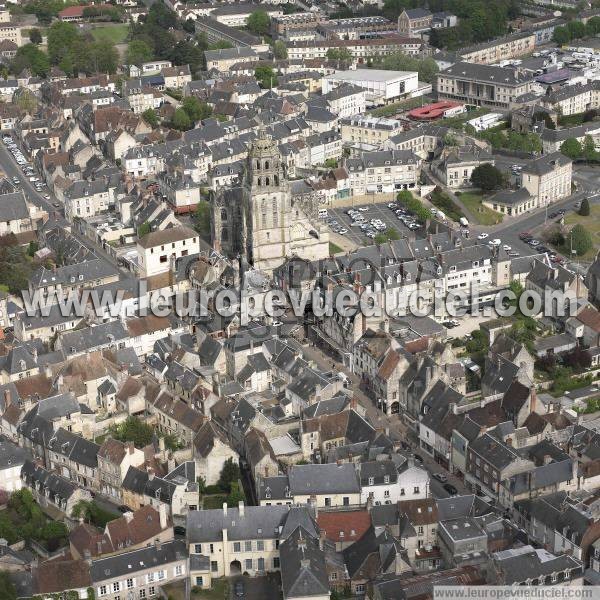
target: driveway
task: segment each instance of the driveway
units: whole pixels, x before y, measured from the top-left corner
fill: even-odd
[[[280,589],[280,576],[276,573],[272,573],[261,577],[254,577],[234,576],[229,579],[230,600],[279,600],[282,596]],[[238,581],[242,582],[243,588],[243,594],[239,596],[236,595],[236,584]]]

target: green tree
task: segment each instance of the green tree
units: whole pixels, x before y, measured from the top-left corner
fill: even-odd
[[[504,184],[504,177],[501,171],[490,163],[485,163],[476,167],[473,171],[470,179],[474,186],[479,188],[485,192],[489,192],[500,189]]]
[[[347,62],[352,62],[352,56],[349,50],[346,48],[341,47],[341,48],[329,48],[326,54],[326,57],[331,60],[335,60]]]
[[[553,32],[553,40],[556,44],[561,45],[567,44],[571,40],[569,29],[564,26],[556,26]]]
[[[586,135],[582,147],[582,154],[584,159],[588,161],[596,161],[600,160],[600,153],[596,149],[595,144],[593,139],[590,135]]]
[[[10,578],[10,575],[8,571],[0,571],[0,600],[17,600],[17,592],[15,587]]]
[[[581,205],[579,209],[578,214],[582,216],[589,216],[590,214],[590,204],[588,198],[586,197],[581,201]]]
[[[28,89],[23,89],[19,94],[16,100],[16,104],[20,109],[28,114],[32,114],[36,111],[38,103],[36,96]]]
[[[13,73],[18,74],[24,69],[30,69],[34,75],[41,77],[46,77],[50,68],[49,59],[46,53],[40,50],[39,47],[32,43],[19,47],[11,65],[11,69]]]
[[[151,232],[151,228],[150,224],[146,221],[139,226],[137,234],[138,234],[138,238],[141,238]]]
[[[560,151],[566,156],[574,160],[582,157],[583,153],[583,149],[581,143],[575,138],[569,138],[562,143],[560,147]]]
[[[197,205],[194,217],[195,229],[206,239],[210,238],[211,228],[211,208],[209,203],[204,200],[200,200]]]
[[[240,488],[238,481],[233,481],[231,484],[231,488],[226,500],[228,507],[237,507],[241,501],[245,501],[245,497],[243,492]]]
[[[388,70],[417,71],[419,80],[431,83],[434,81],[436,75],[439,71],[439,67],[434,59],[430,57],[422,59],[410,56],[402,52],[397,52],[386,57],[376,64],[377,68]]]
[[[153,427],[134,416],[129,416],[124,422],[110,426],[109,431],[113,438],[123,442],[129,441],[133,442],[135,447],[142,448],[151,443],[154,436],[155,431]]]
[[[29,32],[29,38],[31,43],[38,45],[42,43],[42,34],[39,28],[32,28]]]
[[[260,66],[255,69],[254,75],[260,86],[264,89],[270,89],[277,86],[278,81],[277,76],[275,72],[272,67],[268,66]]]
[[[326,159],[324,164],[326,168],[333,169],[337,168],[338,164],[338,162],[336,159],[330,158],[328,159]]]
[[[225,492],[230,492],[232,488],[232,484],[237,482],[240,477],[240,471],[238,463],[231,458],[229,458],[223,465],[217,485]]]
[[[187,113],[183,108],[179,107],[175,111],[173,115],[172,122],[172,126],[176,129],[183,131],[187,131],[192,127],[192,123]]]
[[[200,121],[209,118],[212,113],[212,109],[208,104],[201,102],[196,96],[190,96],[183,99],[182,107],[193,122]]]
[[[586,28],[585,24],[580,21],[573,20],[568,23],[567,26],[571,39],[580,39],[584,37],[586,33]]]
[[[586,24],[586,35],[590,36],[594,36],[600,33],[600,16],[595,16],[590,18]]]
[[[100,40],[91,43],[88,48],[89,58],[88,66],[85,70],[90,73],[99,73],[112,74],[116,73],[119,63],[119,54],[114,44],[108,40]]]
[[[276,40],[273,45],[273,54],[276,59],[288,59],[288,53],[286,45],[280,40]]]
[[[126,59],[127,64],[140,66],[143,63],[152,60],[153,56],[153,49],[147,42],[142,39],[135,39],[130,41],[127,48]]]
[[[153,128],[158,127],[159,123],[158,115],[154,109],[150,108],[145,111],[141,115],[145,122]]]
[[[585,254],[593,248],[593,241],[591,235],[588,230],[584,228],[582,224],[576,224],[571,230],[567,236],[566,245],[568,248],[574,250],[577,256],[581,256]]]
[[[248,29],[253,32],[259,35],[264,35],[268,33],[270,25],[270,18],[268,14],[264,11],[260,10],[256,10],[248,17],[247,24]]]
[[[57,20],[48,30],[47,41],[47,45],[48,53],[51,63],[55,65],[59,64],[62,59],[67,56],[72,47],[79,36],[78,30],[74,24]]]

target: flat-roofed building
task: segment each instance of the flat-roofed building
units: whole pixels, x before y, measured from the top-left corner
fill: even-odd
[[[366,92],[366,100],[373,102],[387,102],[412,95],[418,90],[418,73],[410,71],[392,71],[372,69],[358,69],[339,72],[328,75],[323,78],[322,88],[324,94],[344,83],[348,83],[362,87]]]

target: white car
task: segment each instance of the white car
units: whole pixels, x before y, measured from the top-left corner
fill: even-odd
[[[357,209],[361,212],[366,212],[370,209],[367,207],[360,207]]]
[[[500,246],[501,244],[501,240],[497,238],[492,240],[489,243],[489,245],[496,246]]]
[[[341,228],[343,229],[340,229],[338,233],[342,235],[344,235],[349,232],[348,231],[346,228]]]
[[[507,251],[508,252],[512,250],[511,246],[506,244],[503,245],[503,250]]]
[[[488,238],[490,236],[486,233],[482,233],[478,235],[478,240],[483,240]]]

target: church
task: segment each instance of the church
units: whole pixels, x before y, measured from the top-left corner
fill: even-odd
[[[270,274],[287,259],[295,256],[311,261],[329,257],[329,233],[326,227],[318,218],[319,195],[313,192],[300,195],[292,195],[277,145],[262,128],[250,149],[244,174],[238,186],[219,190],[213,194],[211,223],[212,245],[217,252],[231,257],[240,256],[255,268]]]

